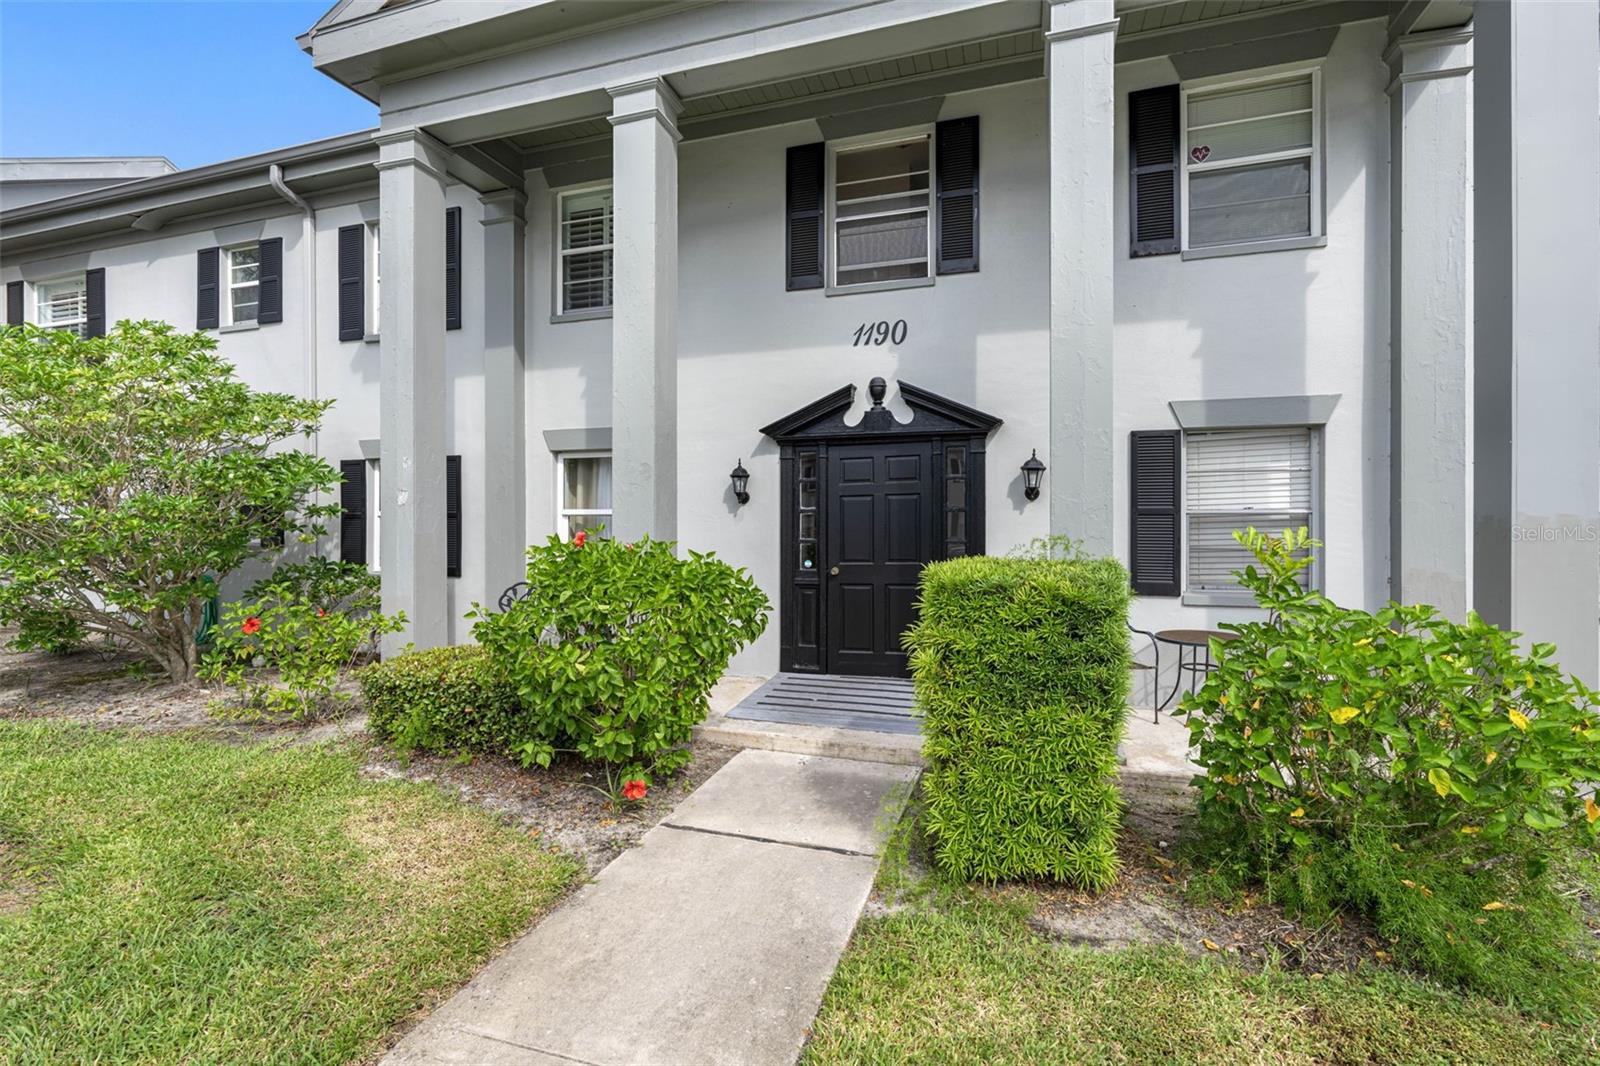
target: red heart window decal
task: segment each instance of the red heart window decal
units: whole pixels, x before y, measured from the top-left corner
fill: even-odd
[[[1191,148],[1190,155],[1192,160],[1196,163],[1202,163],[1211,155],[1211,148],[1207,145],[1202,145]]]

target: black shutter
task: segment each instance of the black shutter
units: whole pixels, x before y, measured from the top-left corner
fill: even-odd
[[[1131,479],[1130,571],[1133,591],[1146,595],[1175,596],[1181,592],[1179,569],[1180,547],[1180,431],[1136,431],[1131,434]]]
[[[364,278],[366,226],[362,224],[341,227],[338,232],[338,288],[339,340],[362,340],[366,334],[365,321],[365,291]]]
[[[6,290],[6,324],[11,325],[21,325],[25,322],[24,305],[24,284],[21,280],[7,283]]]
[[[261,240],[259,247],[259,298],[257,321],[262,324],[279,323],[283,322],[282,299],[282,251],[283,243],[281,238]]]
[[[1178,221],[1179,180],[1180,176],[1178,115],[1179,109],[1178,85],[1170,85],[1129,93],[1130,161],[1130,201],[1131,255],[1135,257],[1178,252],[1180,248]]]
[[[220,249],[213,247],[199,250],[197,260],[197,329],[215,329],[219,327],[219,269]]]
[[[462,535],[461,506],[461,456],[452,454],[446,458],[446,522],[447,544],[447,577],[461,577]]]
[[[936,193],[938,209],[937,271],[941,274],[978,271],[979,119],[975,115],[938,122],[936,129]]]
[[[343,562],[365,564],[367,559],[366,540],[366,518],[367,500],[365,460],[342,460],[340,466],[343,482],[341,490],[340,557]]]
[[[92,338],[106,336],[106,301],[105,272],[104,268],[96,268],[86,271],[85,280],[86,310],[85,335]]]
[[[794,146],[787,149],[786,170],[786,273],[788,290],[818,288],[824,285],[823,203],[825,175],[825,144],[818,143]]]
[[[462,328],[461,250],[461,226],[462,212],[460,207],[450,207],[445,212],[445,329],[458,330]]]

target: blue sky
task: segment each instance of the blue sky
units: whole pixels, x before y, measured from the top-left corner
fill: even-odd
[[[376,125],[375,107],[317,71],[293,39],[312,25],[334,0],[193,0],[186,2],[55,0],[0,0],[0,156],[164,155],[181,167],[200,165]]]

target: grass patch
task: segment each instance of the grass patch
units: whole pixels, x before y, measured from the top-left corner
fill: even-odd
[[[1506,1061],[1559,1064],[1597,1061],[1599,1038],[1592,1030],[1539,1023],[1500,1006],[1390,971],[1362,971],[1315,980],[1271,967],[1259,974],[1165,948],[1102,952],[1056,944],[1029,931],[1019,910],[971,897],[964,902],[863,920],[828,990],[803,1062],[808,1066],[858,1062],[887,1063],[1417,1063]]]
[[[17,1061],[322,1063],[371,1054],[388,1028],[445,995],[559,897],[578,875],[578,864],[427,785],[361,780],[356,753],[350,749],[239,747],[193,737],[148,737],[43,722],[0,724],[0,880],[11,905],[0,908],[0,1047]]]

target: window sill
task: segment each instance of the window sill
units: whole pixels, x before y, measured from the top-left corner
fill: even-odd
[[[253,321],[244,323],[232,324],[219,327],[219,333],[224,334],[253,331],[259,328],[259,323]]]
[[[1200,591],[1186,591],[1182,594],[1181,601],[1185,606],[1218,606],[1257,607],[1256,603],[1252,595],[1247,591],[1204,590]]]
[[[861,293],[878,292],[931,286],[935,284],[936,277],[931,275],[925,278],[901,279],[844,286],[831,285],[825,286],[825,296],[841,296]]]
[[[378,333],[365,334],[362,339],[364,344],[379,344],[381,339]]]
[[[551,314],[550,319],[551,324],[557,324],[569,322],[588,321],[609,319],[614,315],[611,308]]]
[[[1327,243],[1326,235],[1316,236],[1267,240],[1183,250],[1182,259],[1186,261],[1278,251],[1297,250],[1326,247]]]

